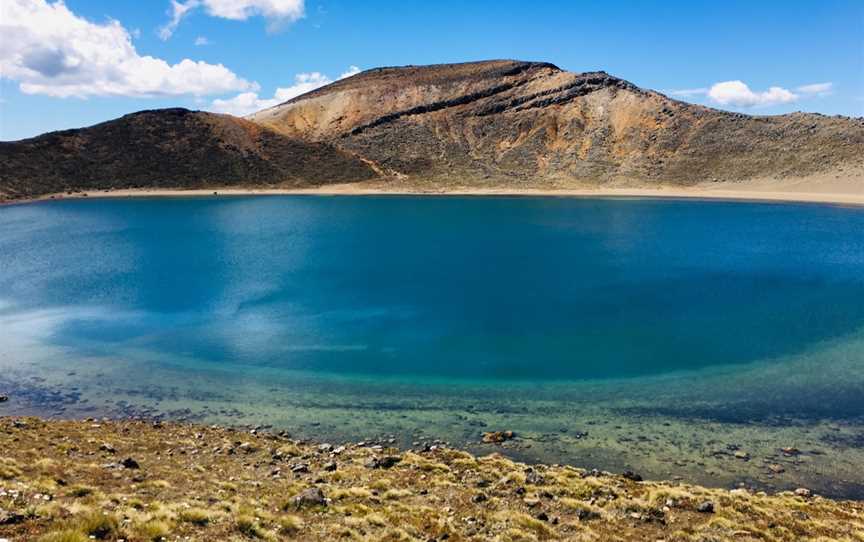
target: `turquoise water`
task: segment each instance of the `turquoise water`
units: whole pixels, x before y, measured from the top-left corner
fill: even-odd
[[[864,210],[831,206],[638,199],[266,196],[262,197],[58,201],[0,208],[0,382],[14,397],[0,412],[60,415],[163,415],[197,420],[282,426],[300,435],[339,440],[391,435],[405,445],[435,437],[475,449],[481,428],[517,428],[529,438],[504,450],[522,459],[563,461],[603,468],[637,467],[658,477],[670,474],[654,465],[666,444],[626,439],[627,430],[690,440],[676,447],[685,479],[717,484],[744,483],[782,487],[805,481],[838,495],[859,495],[864,481],[828,465],[858,462],[864,443],[864,339]],[[811,439],[821,448],[801,470],[766,480],[755,460],[707,475],[694,458],[712,447],[718,431],[740,441],[731,444],[769,451],[773,439]]]

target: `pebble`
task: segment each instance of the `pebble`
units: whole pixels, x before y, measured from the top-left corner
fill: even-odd
[[[794,493],[799,497],[808,498],[812,496],[812,491],[806,488],[797,488]]]
[[[127,469],[139,469],[140,467],[139,463],[131,457],[126,457],[121,463],[122,466]]]

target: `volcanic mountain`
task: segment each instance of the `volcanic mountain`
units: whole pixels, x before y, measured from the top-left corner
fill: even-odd
[[[860,168],[864,159],[864,119],[801,113],[772,116],[749,116],[681,102],[602,72],[572,73],[547,63],[502,60],[469,63],[370,69],[244,118],[174,109],[142,112],[89,128],[48,134],[19,142],[0,143],[0,191],[10,196],[29,196],[66,190],[130,187],[317,186],[374,180],[382,185],[442,188],[450,186],[515,188],[543,186],[572,187],[601,185],[632,186],[690,185],[707,181],[737,183],[759,178],[787,179]]]

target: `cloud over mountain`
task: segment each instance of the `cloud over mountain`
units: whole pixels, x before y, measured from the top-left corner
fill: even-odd
[[[229,92],[257,90],[257,85],[238,76],[223,65],[185,59],[172,65],[160,58],[139,54],[133,44],[130,32],[114,19],[101,24],[91,22],[75,14],[62,2],[49,3],[44,0],[4,0],[3,16],[0,20],[0,77],[18,82],[22,93],[47,95],[57,97],[120,96],[209,95]]]

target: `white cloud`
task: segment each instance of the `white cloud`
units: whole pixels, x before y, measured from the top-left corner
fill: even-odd
[[[210,42],[207,37],[201,36],[199,36],[195,39],[194,44],[196,46],[205,46],[210,44]]]
[[[704,88],[683,89],[679,90],[673,90],[669,92],[670,95],[678,97],[692,97],[707,94],[710,89],[702,87]]]
[[[833,83],[829,82],[804,85],[797,87],[792,91],[779,86],[773,86],[762,92],[755,92],[740,80],[735,80],[716,83],[709,88],[699,88],[675,90],[669,91],[669,95],[684,98],[692,98],[705,95],[714,103],[721,105],[746,108],[776,105],[795,102],[804,97],[817,96],[821,97],[831,95],[833,88]]]
[[[347,71],[342,73],[339,77],[339,79],[344,79],[352,76],[357,74],[361,72],[360,68],[356,66],[352,65]]]
[[[139,54],[133,45],[130,33],[116,20],[109,20],[102,24],[92,23],[74,14],[60,1],[50,4],[44,0],[3,0],[0,28],[0,77],[18,82],[21,92],[61,97],[116,96],[202,95],[257,89],[258,85],[244,80],[222,65],[186,59],[172,65],[161,59]]]
[[[286,22],[292,22],[304,17],[305,4],[304,0],[189,0],[183,1],[171,0],[170,21],[159,29],[159,35],[164,40],[170,38],[183,18],[190,12],[199,7],[203,7],[210,16],[233,20],[245,20],[250,17],[259,15],[268,19],[268,30],[273,31]]]
[[[746,84],[739,80],[722,82],[714,84],[708,92],[708,97],[713,101],[721,105],[728,105],[740,107],[746,107],[769,106],[793,102],[797,100],[798,96],[785,88],[774,86],[763,92],[753,92]]]
[[[335,81],[319,72],[297,74],[293,86],[277,88],[272,98],[262,98],[255,92],[245,92],[228,99],[213,99],[211,110],[222,113],[226,113],[238,116],[243,116],[278,105],[291,99],[331,83]],[[350,66],[348,70],[340,75],[338,79],[342,79],[355,75],[361,71],[357,66]]]
[[[823,96],[831,94],[833,87],[833,83],[829,82],[817,83],[799,86],[795,90],[803,94]]]

